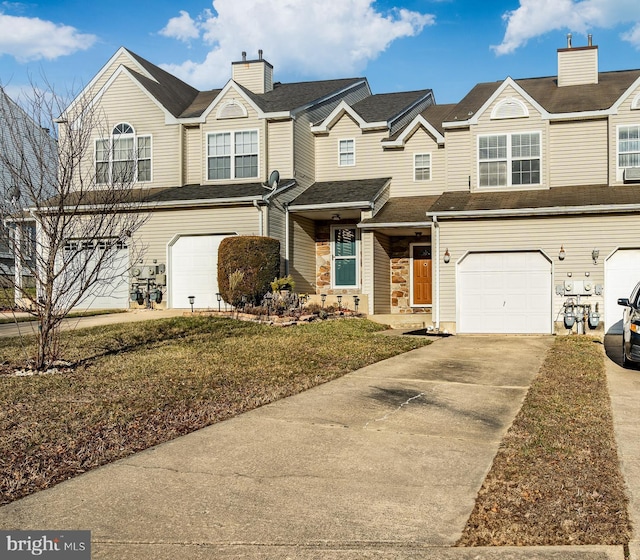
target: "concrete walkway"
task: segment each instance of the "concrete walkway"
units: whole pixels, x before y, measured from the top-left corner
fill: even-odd
[[[485,337],[459,336],[437,340],[430,346],[372,365],[332,382],[138,454],[0,508],[0,529],[91,529],[94,558],[119,560],[236,559],[344,560],[373,558],[392,559],[623,559],[623,547],[451,548],[460,536],[500,442],[519,409],[529,385],[553,340],[549,337]]]

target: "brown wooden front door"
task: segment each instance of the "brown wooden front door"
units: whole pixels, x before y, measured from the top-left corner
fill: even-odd
[[[432,268],[431,247],[414,245],[412,250],[413,266],[413,305],[428,305],[432,303]]]

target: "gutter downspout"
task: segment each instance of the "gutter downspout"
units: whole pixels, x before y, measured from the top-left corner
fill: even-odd
[[[433,215],[432,218],[434,234],[434,242],[435,272],[435,276],[434,305],[432,309],[432,320],[436,331],[439,331],[440,325],[440,232],[439,223],[436,215]]]
[[[285,270],[284,275],[288,276],[290,272],[289,268],[290,250],[290,220],[289,205],[287,201],[283,205],[285,212]]]
[[[253,206],[258,210],[259,214],[259,235],[261,236],[265,236],[264,233],[263,213],[262,209],[258,203],[258,201],[254,199],[253,202]]]

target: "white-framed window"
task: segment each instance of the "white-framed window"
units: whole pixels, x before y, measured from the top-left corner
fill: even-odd
[[[108,139],[103,138],[95,140],[95,162],[96,180],[98,184],[144,182],[148,182],[152,180],[151,173],[151,135],[136,135],[132,126],[126,123],[119,123],[112,130],[112,135]]]
[[[335,288],[351,288],[358,287],[359,277],[359,254],[358,231],[356,227],[351,225],[344,225],[342,226],[333,226],[331,231],[333,264],[332,269],[332,283]]]
[[[251,178],[258,178],[259,169],[258,159],[259,151],[258,130],[248,130],[244,131],[211,133],[207,135],[207,176],[208,180]]]
[[[622,169],[634,167],[640,167],[640,125],[626,125],[618,127],[618,168]]]
[[[355,166],[355,139],[343,139],[339,141],[339,166]]]
[[[414,154],[414,181],[426,181],[431,180],[431,153],[420,153],[418,154]]]
[[[478,187],[499,187],[529,185],[539,185],[541,181],[541,137],[540,132],[526,132],[507,134],[485,135],[478,137]]]

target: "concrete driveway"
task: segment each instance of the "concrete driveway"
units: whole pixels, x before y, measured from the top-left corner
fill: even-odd
[[[520,407],[527,390],[554,338],[550,337],[456,336],[437,340],[431,345],[365,368],[337,380],[127,458],[1,508],[0,529],[91,529],[94,559],[143,560],[225,558],[267,559],[428,558],[463,557],[447,549],[459,538],[501,440]],[[465,558],[480,557],[471,549],[466,549]]]

